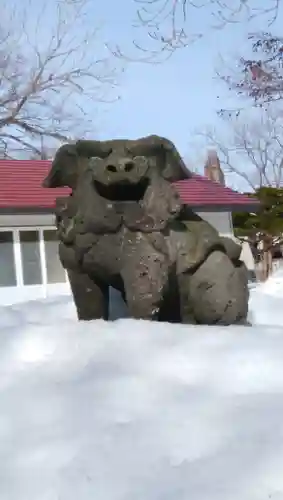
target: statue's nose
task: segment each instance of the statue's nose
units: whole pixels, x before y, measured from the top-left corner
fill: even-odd
[[[131,172],[134,168],[134,161],[130,159],[124,158],[126,159],[121,159],[117,162],[109,162],[106,167],[106,171],[113,173],[126,173]]]

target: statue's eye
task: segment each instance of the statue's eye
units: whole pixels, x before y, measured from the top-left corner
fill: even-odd
[[[134,156],[133,159],[134,162],[137,163],[141,164],[142,163],[146,163],[148,162],[148,158],[144,156]]]
[[[156,146],[156,145],[142,145],[135,147],[131,152],[134,157],[144,157],[150,159],[148,158],[155,157],[159,157],[162,151],[162,149],[160,145]]]
[[[89,160],[89,165],[92,166],[96,165],[97,163],[102,161],[102,158],[98,157],[91,157]]]
[[[113,148],[107,148],[104,150],[102,150],[99,156],[100,157],[95,157],[95,158],[100,160],[101,159],[105,159],[111,155],[113,151]]]

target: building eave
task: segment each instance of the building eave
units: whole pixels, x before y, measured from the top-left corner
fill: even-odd
[[[10,207],[0,207],[0,214],[19,215],[42,214],[54,214],[54,208],[46,207],[36,207],[32,206],[28,207],[21,207],[13,206],[15,207],[8,206]]]
[[[233,205],[227,204],[229,205],[202,205],[190,207],[195,211],[212,212],[233,212],[231,213],[240,212],[255,212],[259,211],[260,207],[260,203],[254,203],[256,204],[251,203],[251,204],[236,205],[232,204]]]
[[[260,203],[251,203],[250,205],[246,204],[240,205],[221,205],[205,204],[199,205],[189,206],[193,211],[206,212],[254,212],[258,211],[260,207]],[[0,207],[0,213],[3,214],[54,214],[55,207],[26,206],[24,207],[16,206]]]

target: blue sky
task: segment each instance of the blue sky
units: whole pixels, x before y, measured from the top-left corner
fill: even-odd
[[[231,94],[225,86],[214,78],[215,68],[219,62],[219,53],[232,61],[235,54],[245,54],[247,47],[246,34],[250,31],[257,29],[266,29],[266,19],[259,19],[252,26],[245,23],[230,25],[221,31],[208,30],[205,37],[188,48],[178,52],[167,62],[162,65],[152,66],[141,64],[128,65],[122,86],[121,101],[111,107],[109,112],[104,117],[102,136],[122,136],[133,137],[155,133],[171,138],[180,149],[183,155],[190,156],[189,149],[195,129],[199,130],[217,122],[216,110],[221,107],[237,105],[240,101]],[[108,12],[112,11],[107,20],[107,31],[111,39],[119,41],[125,50],[131,51],[130,41],[135,36],[142,40],[142,34],[134,32],[130,27],[131,21],[134,17],[133,0],[124,0],[116,3],[112,0],[105,0],[101,6],[95,6],[95,10],[101,10],[101,17],[105,17]],[[196,32],[203,31],[204,27],[213,22],[209,12],[205,8],[201,10],[191,10],[191,25]],[[144,33],[143,41],[146,42],[146,33]]]
[[[232,50],[240,43],[241,37],[237,32],[238,44],[235,39],[236,29],[235,34],[227,39],[223,32],[215,33],[208,33],[204,39],[181,51],[176,52],[170,60],[161,65],[132,64],[127,66],[121,90],[121,99],[119,103],[114,105],[105,117],[105,130],[102,135],[128,136],[132,137],[155,133],[171,138],[185,155],[186,154],[192,132],[196,129],[215,121],[216,111],[220,106],[218,95],[228,93],[225,87],[213,79],[215,66],[221,46],[225,40],[226,51],[229,44]],[[114,39],[121,40],[121,44],[125,51],[131,51],[131,39],[137,34],[129,28],[131,19],[127,15],[127,5],[131,4],[131,0],[124,0],[117,18],[112,11],[113,18],[108,18],[108,29]],[[203,30],[200,22],[196,29]],[[146,32],[143,41],[146,43]],[[138,39],[142,39],[141,33]]]
[[[221,107],[242,105],[239,98],[229,92],[227,88],[214,77],[220,54],[232,65],[236,55],[246,55],[248,50],[247,33],[260,29],[267,30],[267,18],[260,18],[253,24],[242,23],[228,25],[225,29],[216,31],[207,28],[213,21],[209,11],[205,8],[196,10],[190,8],[189,27],[196,32],[206,32],[204,38],[187,48],[177,51],[170,60],[161,65],[148,65],[140,63],[127,64],[125,72],[120,81],[120,101],[110,105],[93,109],[95,134],[102,138],[111,138],[126,137],[133,138],[150,134],[160,134],[174,141],[183,156],[189,158],[193,156],[191,149],[195,131],[204,129],[208,126],[218,125],[216,111]],[[88,11],[88,22],[94,25],[103,21],[103,38],[113,46],[116,42],[129,54],[133,54],[132,38],[147,42],[147,32],[134,30],[131,26],[135,16],[136,4],[131,0],[104,0],[103,2],[93,1]],[[276,27],[283,21],[282,12],[273,28],[276,32]],[[257,4],[268,2],[272,0],[250,0]],[[44,27],[48,29],[48,18]],[[21,0],[14,0],[17,4]],[[39,0],[40,4],[46,0]]]

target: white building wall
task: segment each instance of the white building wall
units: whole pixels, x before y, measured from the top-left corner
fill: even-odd
[[[56,264],[54,268],[55,272],[55,280],[53,275],[52,284],[48,278],[47,273],[46,250],[46,243],[44,240],[44,230],[50,230],[55,231],[54,225],[41,225],[35,226],[32,224],[36,221],[36,217],[39,217],[38,222],[50,222],[50,217],[34,216],[30,217],[24,216],[19,220],[20,216],[9,216],[3,222],[3,215],[0,219],[0,242],[1,240],[1,233],[12,232],[13,238],[13,245],[8,246],[5,251],[12,252],[14,259],[14,265],[16,282],[16,286],[1,286],[1,268],[0,271],[0,305],[9,305],[36,299],[41,298],[45,298],[56,295],[70,294],[70,286],[68,282],[67,275],[61,267],[59,270],[60,279],[56,282]],[[37,253],[38,267],[41,275],[39,284],[28,285],[24,283],[24,277],[25,271],[23,268],[25,264],[23,260],[22,247],[20,240],[20,236],[27,231],[36,231],[38,236]],[[4,266],[4,255],[1,262],[1,242],[0,244],[0,266]],[[26,222],[26,225],[17,226],[19,222]],[[10,225],[4,226],[2,223],[10,221]],[[32,265],[36,263],[31,262],[27,263]],[[57,256],[55,254],[54,262]],[[4,253],[2,247],[2,254]]]
[[[0,305],[9,305],[30,300],[34,300],[51,296],[65,294],[70,294],[70,286],[65,272],[65,282],[57,283],[48,283],[46,260],[46,249],[44,241],[44,230],[55,230],[54,221],[54,216],[51,214],[43,214],[25,215],[21,215],[0,215],[0,233],[4,231],[12,231],[13,235],[14,243],[10,250],[14,254],[15,271],[17,286],[1,286],[1,279],[0,282]],[[23,256],[21,248],[20,235],[22,231],[37,231],[39,236],[39,243],[38,248],[41,271],[41,284],[35,285],[28,285],[24,284]],[[215,227],[220,234],[234,239],[234,236],[231,213],[229,212],[198,212],[198,215]],[[250,252],[245,251],[241,257],[246,263],[249,269],[254,269],[254,262]],[[3,265],[0,252],[0,266]],[[1,277],[1,268],[0,270],[0,279]]]
[[[231,213],[229,212],[197,212],[199,216],[208,222],[219,232],[221,236],[225,236],[234,238],[234,234]]]
[[[14,228],[25,227],[31,227],[35,228],[46,227],[54,227],[55,218],[53,213],[48,214],[0,214],[0,228],[9,228],[16,227]]]
[[[242,243],[235,237],[233,228],[232,217],[231,212],[198,212],[198,215],[208,222],[219,232],[221,236],[229,237],[237,241],[240,245]],[[242,250],[240,258],[246,265],[249,271],[254,272],[255,268],[255,263],[250,246],[246,241],[242,245]]]

